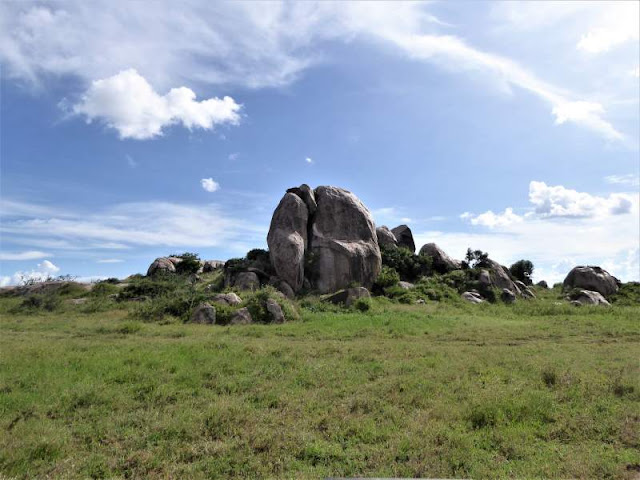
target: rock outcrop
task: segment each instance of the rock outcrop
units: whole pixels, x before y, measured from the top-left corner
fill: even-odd
[[[229,293],[221,293],[214,295],[211,300],[212,302],[224,305],[233,306],[241,304],[242,302],[241,298],[236,294],[231,292]]]
[[[162,272],[171,273],[175,273],[176,269],[175,264],[179,262],[171,261],[176,258],[172,257],[160,257],[155,259],[149,267],[147,271],[147,276],[151,276]]]
[[[267,239],[272,264],[278,276],[289,284],[294,291],[299,291],[302,287],[304,279],[304,268],[305,252],[307,248],[309,209],[304,200],[296,194],[288,191],[281,200],[273,215]]]
[[[253,320],[248,308],[245,307],[240,309],[233,313],[229,322],[230,325],[244,325],[253,323]]]
[[[605,297],[613,294],[617,292],[619,287],[619,280],[600,267],[596,266],[576,266],[568,274],[563,283],[563,289],[568,289],[577,288],[585,290],[598,292]]]
[[[420,249],[419,255],[430,257],[432,260],[432,265],[434,270],[439,273],[444,274],[454,270],[457,270],[461,268],[461,262],[450,257],[440,248],[434,243],[428,243]]]
[[[462,292],[461,297],[467,302],[475,304],[484,303],[485,301],[477,291],[467,291],[463,293]]]
[[[378,243],[381,248],[383,246],[391,248],[397,248],[397,244],[398,244],[397,240],[395,236],[387,226],[382,226],[377,228],[376,229],[376,234]]]
[[[519,287],[514,282],[508,269],[497,262],[487,258],[487,270],[489,273],[491,281],[491,285],[499,289],[506,289],[517,295],[521,294]]]
[[[511,290],[507,288],[503,288],[501,293],[501,297],[500,297],[503,302],[507,304],[511,304],[515,302],[516,300],[516,294]]]
[[[412,233],[410,228],[406,225],[401,225],[392,229],[391,231],[397,240],[398,246],[407,248],[414,254],[416,249]]]
[[[294,292],[298,292],[308,279],[311,288],[321,293],[333,292],[355,282],[369,288],[376,279],[381,268],[381,256],[374,223],[369,211],[354,194],[338,187],[322,186],[312,191],[307,185],[289,189],[274,212],[267,240],[272,264],[279,278],[287,283]]]
[[[253,272],[248,271],[246,272],[241,272],[236,275],[234,281],[233,286],[240,290],[256,290],[260,288],[260,282],[259,278],[257,274]]]
[[[203,262],[202,271],[204,273],[209,273],[223,268],[225,263],[224,261],[216,260],[207,260]]]

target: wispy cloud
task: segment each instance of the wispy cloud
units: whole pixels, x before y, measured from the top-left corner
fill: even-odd
[[[605,181],[610,184],[624,185],[628,185],[634,187],[638,187],[640,184],[640,177],[635,174],[625,174],[621,175],[611,175],[605,177]]]
[[[306,157],[305,160],[306,163],[309,164],[313,164],[314,162],[314,160],[310,157]]]
[[[39,251],[33,251],[15,252],[0,252],[0,260],[5,261],[16,261],[29,260],[40,259],[53,256],[49,253]]]
[[[110,258],[112,259],[103,259],[97,260],[97,263],[108,264],[122,263],[125,261],[121,259]]]

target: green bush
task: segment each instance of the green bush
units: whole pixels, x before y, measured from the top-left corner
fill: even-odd
[[[427,276],[432,274],[432,261],[431,257],[416,255],[408,249],[401,247],[395,248],[381,245],[382,265],[391,268],[397,272],[401,280],[413,282],[423,276]]]
[[[120,289],[112,283],[102,282],[98,282],[100,283],[95,284],[89,293],[89,297],[106,297],[106,296],[118,293]]]
[[[279,304],[283,311],[286,321],[294,321],[299,320],[299,313],[292,302],[287,299],[282,297],[272,286],[267,286],[252,293],[246,292],[245,297],[244,306],[248,308],[254,322],[259,323],[271,323],[271,316],[266,308],[266,304],[267,300],[271,299],[275,301]]]
[[[531,261],[522,259],[512,264],[509,268],[510,273],[517,279],[528,285],[532,284],[531,278],[534,270],[534,266]]]
[[[353,307],[358,311],[362,312],[366,312],[370,310],[372,302],[371,298],[359,298],[354,302]]]
[[[121,290],[119,295],[119,299],[126,300],[133,298],[146,296],[152,298],[162,296],[174,291],[184,284],[184,280],[169,274],[159,274],[152,278],[146,277],[133,282]]]
[[[177,275],[188,275],[197,273],[201,266],[201,262],[199,256],[194,253],[186,252],[180,255],[169,255],[172,257],[177,257],[183,260],[175,265]]]
[[[33,294],[28,296],[17,306],[12,309],[12,313],[34,313],[40,311],[44,311],[51,312],[60,310],[63,304],[63,301],[61,297],[55,293],[48,293],[46,294]]]
[[[636,306],[640,305],[640,282],[628,282],[622,284],[619,289],[617,293],[611,296],[610,301],[616,305],[629,306]]]
[[[386,265],[383,265],[381,271],[376,280],[372,288],[372,291],[377,294],[381,294],[386,288],[391,287],[397,284],[400,280],[400,276],[396,270]]]

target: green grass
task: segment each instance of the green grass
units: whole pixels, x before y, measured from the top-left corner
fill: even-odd
[[[552,292],[539,301],[505,305],[403,305],[376,298],[367,312],[343,311],[311,302],[301,310],[301,320],[285,324],[226,327],[183,324],[179,322],[145,323],[133,319],[126,305],[117,303],[94,312],[85,305],[69,306],[54,312],[10,313],[21,299],[0,298],[0,476],[70,478],[316,478],[327,476],[633,478],[640,467],[640,330],[638,306],[580,307],[557,305]]]

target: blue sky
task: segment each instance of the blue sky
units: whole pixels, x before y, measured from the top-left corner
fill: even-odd
[[[0,2],[1,116],[1,284],[13,284],[23,277],[68,274],[84,278],[126,275],[143,271],[156,256],[192,250],[209,260],[242,256],[249,248],[264,247],[271,214],[286,188],[300,184],[341,186],[355,192],[369,207],[379,225],[409,224],[419,246],[433,240],[454,257],[462,258],[467,247],[484,250],[505,265],[524,257],[534,261],[536,278],[558,282],[576,264],[599,264],[624,280],[639,280],[639,73],[638,2],[580,2],[270,3],[152,2],[94,2]]]

